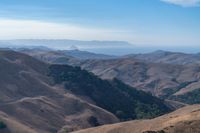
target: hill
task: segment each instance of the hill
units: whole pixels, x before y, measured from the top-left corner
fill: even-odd
[[[100,60],[89,60],[83,61],[78,64],[74,64],[82,67],[80,68],[87,70],[104,79],[112,79],[116,78],[133,87],[140,89],[144,91],[149,92],[153,95],[165,99],[169,99],[191,104],[200,103],[199,97],[200,79],[200,70],[198,64],[182,65],[172,64],[156,63],[152,63],[135,59],[129,58],[121,58],[123,59]],[[189,99],[186,97],[190,97]]]
[[[69,64],[78,62],[80,61],[76,58],[72,56],[68,55],[61,51],[52,50],[50,51],[39,49],[17,49],[17,52],[23,53],[33,57],[44,62],[54,64]]]
[[[97,54],[85,51],[75,50],[51,50],[37,49],[39,48],[33,49],[22,48],[20,49],[13,49],[16,50],[18,52],[20,52],[34,57],[42,61],[49,62],[47,63],[60,64],[74,64],[80,62],[81,60],[94,59],[111,59],[116,58],[118,57],[107,55],[101,54]]]
[[[151,53],[141,54],[132,54],[124,56],[122,57],[125,58],[132,58],[141,60],[149,62],[157,63],[174,64],[184,65],[191,64],[200,64],[200,54],[192,54],[177,52],[172,52],[159,50]]]
[[[91,100],[96,103],[96,105],[105,109],[111,112],[115,115],[122,120],[135,119],[143,118],[154,117],[170,110],[164,105],[163,106],[163,101],[148,94],[142,91],[139,91],[126,85],[120,81],[116,79],[110,81],[102,80],[93,74],[81,69],[78,67],[74,67],[62,65],[51,65],[50,68],[50,73],[49,75],[53,77],[56,84],[64,84],[66,90],[70,91],[74,94],[84,97]]]
[[[13,133],[32,133],[41,132],[43,133],[56,132],[62,128],[63,126],[67,126],[69,130],[75,130],[90,127],[94,125],[88,120],[93,117],[97,119],[99,124],[114,123],[119,121],[113,114],[86,101],[70,93],[67,93],[63,87],[59,86],[51,86],[51,77],[47,76],[49,69],[49,65],[39,61],[33,58],[26,55],[11,51],[0,51],[0,72],[1,76],[0,81],[0,120],[4,122],[9,130]]]
[[[67,56],[71,56],[78,59],[82,60],[91,59],[109,59],[116,58],[115,56],[100,54],[98,54],[90,52],[78,50],[62,50],[64,51],[60,51],[58,52],[62,53]]]
[[[0,52],[0,72],[1,76],[0,81],[0,121],[6,124],[7,128],[2,130],[4,130],[16,133],[30,133],[43,132],[41,133],[57,132],[62,129],[70,131],[112,123],[119,122],[119,119],[124,120],[130,119],[154,117],[165,113],[170,110],[161,100],[143,92],[139,91],[124,84],[117,80],[111,81],[102,80],[92,74],[77,67],[71,67],[67,65],[53,65],[45,63],[24,54],[8,50],[4,50]]]
[[[200,125],[199,127],[200,121],[200,105],[191,105],[193,106],[188,106],[180,109],[176,111],[154,119],[133,121],[115,124],[111,125],[107,125],[99,127],[84,130],[75,132],[73,133],[199,133],[200,131]]]
[[[60,56],[55,56],[51,54],[53,52],[43,52],[42,55],[37,52],[33,55],[34,51],[31,51],[26,53],[41,60],[53,63],[66,64],[75,66],[79,66],[83,69],[87,70],[102,78],[111,80],[116,78],[133,87],[140,89],[144,91],[149,92],[153,95],[159,97],[168,101],[175,101],[169,103],[176,107],[180,107],[185,104],[189,104],[200,103],[200,98],[199,100],[200,92],[199,94],[200,83],[199,79],[200,71],[198,63],[199,58],[197,54],[190,54],[178,53],[163,51],[158,51],[151,53],[146,54],[128,55],[121,58],[107,59],[95,59],[81,60],[64,54],[60,51],[56,51],[56,55]]]

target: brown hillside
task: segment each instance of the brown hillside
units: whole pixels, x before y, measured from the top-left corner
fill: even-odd
[[[148,120],[143,120],[133,121],[122,123],[115,124],[111,125],[107,125],[99,127],[84,130],[75,132],[73,133],[199,133],[200,131],[200,105],[191,105],[193,106],[188,106],[171,113],[154,119]]]

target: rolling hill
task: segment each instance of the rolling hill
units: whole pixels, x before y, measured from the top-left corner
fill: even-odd
[[[191,104],[196,103],[200,103],[199,99],[200,77],[200,68],[198,64],[182,65],[172,64],[156,63],[152,63],[136,59],[128,58],[121,59],[101,60],[89,60],[83,61],[78,64],[77,63],[74,65],[79,65],[83,69],[90,71],[97,75],[103,79],[111,79],[116,78],[133,87],[138,88],[144,91],[149,92],[155,96],[165,99],[169,99]],[[192,97],[188,100],[187,97]]]
[[[57,51],[59,52],[64,54],[64,55],[73,57],[81,60],[92,59],[109,59],[118,58],[115,56],[100,54],[98,54],[90,52],[78,50],[77,49],[75,50],[67,50]]]
[[[152,53],[144,54],[129,55],[122,57],[111,59],[96,59],[80,60],[76,58],[70,56],[64,55],[57,51],[57,54],[62,55],[62,58],[56,56],[56,61],[51,59],[52,55],[48,53],[42,53],[47,57],[47,59],[37,56],[41,54],[32,55],[33,56],[41,60],[45,61],[47,60],[52,63],[67,64],[75,66],[79,66],[83,69],[87,70],[102,78],[111,80],[116,78],[133,87],[138,88],[144,91],[149,92],[155,96],[165,99],[170,100],[175,102],[169,102],[174,104],[181,103],[176,107],[181,107],[184,103],[189,104],[200,103],[200,92],[199,94],[200,83],[199,79],[200,75],[200,69],[198,64],[199,60],[198,54],[190,54],[178,53],[163,51],[157,51]],[[31,55],[31,51],[27,54]]]
[[[7,129],[0,129],[5,131],[7,133],[11,132],[14,133],[36,133],[40,132],[45,133],[52,133],[57,132],[60,130],[66,130],[70,131],[107,124],[119,122],[119,119],[123,120],[154,117],[165,113],[171,110],[164,104],[163,101],[143,92],[130,87],[117,80],[111,81],[102,80],[93,74],[81,69],[78,67],[73,67],[66,65],[54,65],[42,62],[36,59],[24,54],[8,50],[0,50],[0,72],[1,76],[0,81],[0,122],[5,123]]]
[[[93,74],[81,69],[78,67],[74,67],[62,65],[50,65],[50,71],[49,75],[53,77],[55,84],[64,84],[65,89],[79,96],[84,97],[96,103],[96,105],[105,109],[111,112],[117,116],[121,120],[135,119],[144,118],[154,117],[170,110],[164,105],[163,106],[163,101],[152,96],[142,91],[139,91],[126,85],[120,81],[116,79],[110,81],[102,80]]]
[[[73,130],[90,127],[93,125],[88,121],[91,117],[95,117],[99,122],[99,124],[102,124],[118,122],[118,118],[117,118],[111,113],[88,102],[83,100],[76,96],[70,93],[65,92],[65,90],[61,87],[51,85],[51,78],[47,76],[48,72],[49,65],[39,61],[33,58],[26,55],[11,51],[0,51],[0,71],[1,75],[0,84],[1,82],[0,91],[0,120],[4,121],[11,132],[18,133],[29,133],[41,132],[45,133],[52,132],[56,132],[64,126],[67,126],[69,130]]]
[[[178,52],[172,52],[159,50],[151,53],[141,54],[132,54],[123,56],[123,58],[132,58],[141,60],[154,63],[158,63],[173,64],[183,65],[192,64],[200,64],[200,55],[199,53],[195,54],[184,53]]]

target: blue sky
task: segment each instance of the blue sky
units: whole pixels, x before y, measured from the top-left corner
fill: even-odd
[[[196,46],[200,45],[200,5],[199,7],[200,0],[0,0],[0,39],[35,39],[39,38],[52,39],[66,39],[89,40],[117,40],[128,41],[136,45],[145,46],[188,46]]]

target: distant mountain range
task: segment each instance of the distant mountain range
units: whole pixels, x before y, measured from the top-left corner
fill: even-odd
[[[33,48],[35,49],[15,49],[16,51],[24,53],[35,57],[41,60],[53,63],[64,64],[66,63],[66,60],[78,60],[95,59],[113,59],[118,57],[116,56],[106,55],[102,54],[98,54],[85,51],[75,50],[45,50],[37,48]]]
[[[88,59],[110,59],[117,58],[117,56],[106,55],[102,54],[97,54],[85,51],[75,50],[64,50],[59,52],[62,53],[67,56],[71,56],[78,59],[85,59],[83,60]]]
[[[200,54],[188,54],[177,52],[171,52],[159,50],[151,53],[143,54],[132,54],[124,56],[122,57],[126,58],[130,58],[137,59],[149,62],[158,63],[175,64],[185,65],[186,64],[200,64]]]
[[[179,65],[200,64],[200,55],[199,53],[195,54],[189,54],[178,52],[172,52],[159,50],[154,52],[141,54],[131,54],[120,56],[109,55],[103,54],[99,54],[91,52],[80,50],[76,47],[72,45],[69,49],[70,50],[54,50],[47,47],[41,46],[29,46],[13,47],[9,47],[7,48],[21,52],[26,52],[24,53],[31,51],[31,53],[40,54],[42,51],[43,53],[50,52],[56,52],[59,54],[64,54],[64,55],[73,57],[79,59],[85,59],[83,60],[90,59],[114,59],[118,58],[129,59],[135,59],[146,62],[153,63],[173,64],[178,65]],[[74,48],[72,49],[71,47],[72,47]]]
[[[43,46],[55,49],[61,49],[70,50],[71,47],[74,46],[78,48],[85,48],[83,49],[90,48],[117,48],[128,47],[132,47],[133,45],[127,42],[121,41],[95,41],[97,40],[91,41],[83,41],[75,40],[61,39],[55,40],[57,39],[52,40],[54,39],[19,39],[15,40],[4,40],[0,41],[1,47],[3,46],[6,47],[20,47],[37,46]]]

